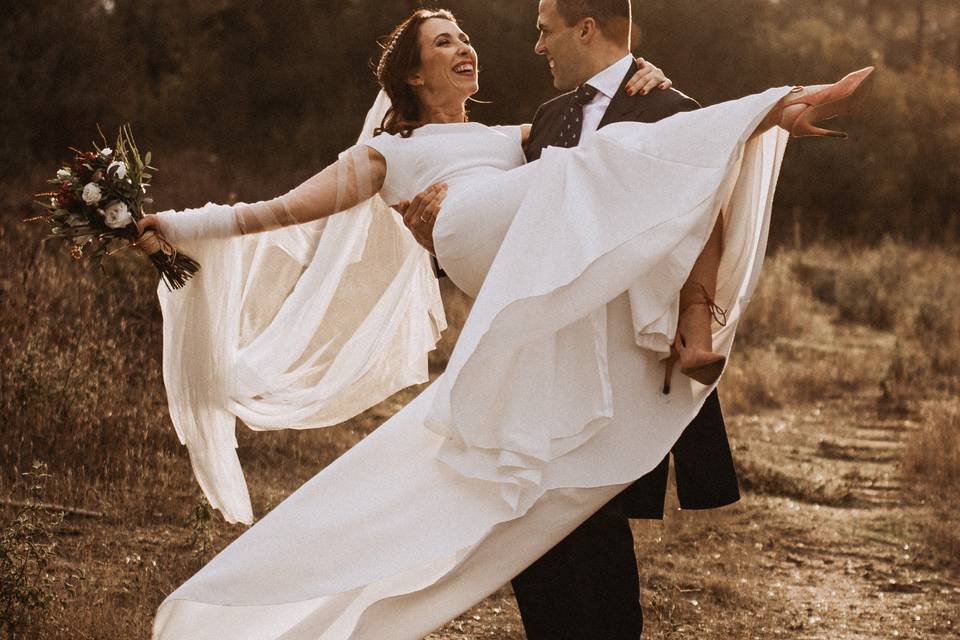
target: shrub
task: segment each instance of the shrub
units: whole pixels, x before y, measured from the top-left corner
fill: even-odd
[[[73,575],[62,581],[50,573],[50,565],[55,556],[55,538],[65,514],[42,505],[48,476],[46,464],[35,462],[31,470],[23,475],[29,480],[31,500],[20,505],[13,520],[0,529],[0,626],[11,639],[18,636],[28,624],[35,624],[54,614],[54,608],[64,608],[68,597],[72,596],[83,574]]]
[[[779,338],[794,338],[802,335],[809,329],[812,313],[819,308],[806,283],[798,276],[797,269],[803,255],[793,251],[781,251],[765,261],[762,278],[738,328],[738,345],[749,347],[769,344]]]
[[[907,470],[926,481],[940,496],[960,499],[960,404],[955,400],[936,402],[928,405],[921,412],[921,422],[918,432],[908,440],[908,447],[905,460]]]
[[[214,512],[205,496],[202,496],[190,514],[189,520],[191,555],[199,568],[209,560],[209,555],[213,546],[214,536]]]

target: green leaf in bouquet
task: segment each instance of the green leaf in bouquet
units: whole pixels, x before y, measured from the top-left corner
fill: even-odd
[[[90,226],[80,226],[76,227],[59,227],[55,229],[56,235],[63,238],[73,238],[88,235],[97,235],[98,230]]]
[[[144,166],[149,166],[151,162],[152,158],[152,153],[148,151],[145,156],[143,162]]]

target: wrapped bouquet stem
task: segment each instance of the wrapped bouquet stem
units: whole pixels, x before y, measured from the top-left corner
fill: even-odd
[[[178,289],[183,287],[188,279],[192,277],[199,269],[199,264],[191,258],[178,250],[157,231],[153,230],[147,230],[138,237],[132,244],[138,248],[154,265],[169,289]]]

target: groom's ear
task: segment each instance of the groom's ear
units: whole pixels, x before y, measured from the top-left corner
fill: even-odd
[[[595,19],[591,17],[587,17],[580,21],[575,27],[576,38],[583,44],[590,44],[599,32],[599,28]]]

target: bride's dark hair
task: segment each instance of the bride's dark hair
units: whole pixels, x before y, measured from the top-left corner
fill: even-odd
[[[420,27],[425,21],[435,18],[442,18],[457,23],[456,19],[452,13],[446,10],[435,10],[419,9],[397,26],[393,31],[381,44],[383,51],[376,67],[376,76],[379,83],[390,99],[392,104],[379,128],[375,130],[374,135],[382,133],[399,134],[403,137],[409,137],[420,124],[420,103],[407,81],[410,75],[416,71],[421,63],[419,40]]]

